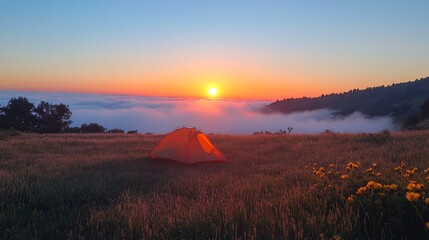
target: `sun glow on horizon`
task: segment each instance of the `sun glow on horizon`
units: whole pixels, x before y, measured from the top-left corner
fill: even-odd
[[[216,87],[213,87],[209,88],[208,92],[211,97],[215,97],[217,95],[218,91]]]

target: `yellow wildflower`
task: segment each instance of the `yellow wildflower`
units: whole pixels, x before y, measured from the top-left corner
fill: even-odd
[[[373,181],[369,181],[366,186],[368,188],[372,188],[372,186],[376,183]]]
[[[365,171],[368,172],[373,172],[373,168],[369,168]]]
[[[390,184],[392,185],[387,184],[382,186],[384,188],[382,189],[389,190],[397,190],[398,186],[397,184]]]
[[[419,200],[420,196],[420,194],[419,193],[411,192],[407,192],[406,195],[407,200],[411,202],[415,202]]]
[[[333,164],[329,164],[330,169],[331,168],[334,168],[334,165]]]
[[[426,222],[426,228],[428,228],[429,230],[429,222]]]
[[[320,177],[321,178],[323,178],[327,175],[322,171],[314,171],[314,174]]]
[[[429,172],[429,168],[428,168],[424,170],[424,172],[425,174]]]
[[[354,201],[355,200],[353,195],[350,195],[347,199],[347,203],[353,203]]]
[[[407,174],[411,175],[410,176],[415,174],[415,173],[418,169],[419,168],[414,168],[409,170],[407,170],[406,173]]]
[[[361,195],[365,194],[365,193],[367,189],[367,187],[360,187],[357,191],[356,193],[359,195]]]
[[[372,190],[374,190],[382,188],[383,186],[382,184],[374,182],[375,181],[369,181],[366,186],[368,188]]]
[[[429,206],[429,198],[425,198],[424,201],[425,205]]]
[[[348,175],[346,174],[344,174],[340,176],[340,180],[341,179],[343,180],[348,179]]]
[[[378,189],[382,188],[382,184],[378,183],[377,183],[375,184],[374,185],[374,189]]]
[[[372,165],[373,168],[377,168],[378,165],[375,163]]]
[[[377,177],[381,177],[382,175],[380,172],[375,174]]]
[[[400,167],[395,167],[394,170],[399,172],[400,171],[403,169]]]
[[[354,162],[349,162],[347,165],[347,170],[354,169],[358,169],[360,167],[360,163],[359,162],[353,163]]]
[[[308,166],[306,165],[303,167],[306,169],[308,169]]]
[[[411,182],[407,185],[406,189],[409,191],[421,191],[424,186],[423,184],[417,183],[414,181],[409,181]]]

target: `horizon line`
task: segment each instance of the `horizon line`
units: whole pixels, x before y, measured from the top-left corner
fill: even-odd
[[[159,98],[184,99],[198,99],[218,101],[229,101],[233,100],[242,101],[272,101],[272,102],[285,100],[288,99],[313,98],[318,98],[324,95],[337,94],[346,93],[353,90],[365,90],[368,88],[375,88],[384,86],[387,87],[395,85],[408,83],[417,81],[429,78],[429,76],[421,77],[414,80],[403,81],[396,83],[391,83],[387,85],[368,86],[364,88],[360,88],[350,89],[348,91],[338,92],[323,93],[316,96],[306,96],[304,95],[300,97],[285,97],[281,99],[269,98],[264,99],[262,98],[242,98],[238,97],[230,98],[214,97],[216,98],[210,97],[184,96],[153,95],[127,93],[98,92],[77,91],[69,90],[71,91],[63,90],[39,90],[17,89],[0,89],[0,91],[9,92],[15,92],[38,93],[50,93],[73,94],[100,95],[130,96],[140,97]]]

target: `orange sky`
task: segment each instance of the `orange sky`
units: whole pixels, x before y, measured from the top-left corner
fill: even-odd
[[[299,68],[290,71],[265,67],[262,63],[258,66],[250,64],[246,66],[237,66],[233,64],[224,64],[223,68],[206,66],[195,60],[194,69],[186,65],[177,67],[165,66],[166,70],[151,71],[127,69],[117,69],[107,66],[103,70],[98,68],[91,70],[80,69],[75,72],[65,71],[54,71],[38,72],[34,71],[22,72],[12,72],[8,75],[0,75],[0,89],[7,90],[76,92],[87,93],[120,94],[155,96],[190,97],[203,98],[208,97],[208,89],[215,86],[218,90],[218,97],[228,99],[259,99],[272,100],[293,97],[308,96],[312,97],[327,93],[347,91],[356,88],[364,88],[371,86],[385,85],[412,80],[425,76],[423,71],[420,76],[410,72],[401,73],[395,72],[388,74],[361,73],[356,75],[349,74],[348,70],[338,71],[326,69],[323,71],[314,66],[312,71],[307,72]]]

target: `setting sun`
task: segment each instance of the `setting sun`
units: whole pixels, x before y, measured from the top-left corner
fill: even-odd
[[[216,96],[218,91],[217,90],[215,87],[211,87],[208,92],[211,97],[212,97]]]

